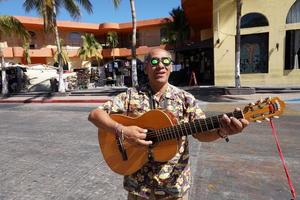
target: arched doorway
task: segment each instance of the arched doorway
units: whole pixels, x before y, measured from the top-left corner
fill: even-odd
[[[300,57],[300,27],[298,28],[294,28],[286,30],[285,47],[285,70],[298,69],[299,69]],[[291,7],[287,15],[286,19],[286,23],[287,25],[291,24],[300,23],[300,0],[297,0]]]

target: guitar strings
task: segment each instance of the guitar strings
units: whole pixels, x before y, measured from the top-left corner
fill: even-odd
[[[206,120],[210,119],[208,118],[205,119],[197,119],[190,123],[185,123],[179,124],[174,126],[156,130],[154,130],[148,133],[147,136],[149,138],[157,138],[160,140],[159,138],[161,137],[164,141],[165,140],[169,138],[177,138],[175,137],[174,136],[174,132],[177,133],[179,133],[179,136],[189,135],[188,132],[193,133],[192,132],[198,133],[196,132],[203,132],[204,127],[203,129],[202,127],[206,126],[207,124]],[[194,128],[195,126],[195,131],[192,130],[191,125],[188,124],[193,124]],[[210,130],[207,127],[205,131]],[[186,128],[187,126],[189,131],[190,130],[189,132]],[[175,135],[178,137],[178,134]],[[217,116],[220,117],[222,116]],[[163,133],[158,133],[161,132]],[[186,133],[187,133],[187,134],[183,134]],[[202,131],[199,131],[200,130]]]
[[[152,130],[147,134],[147,139],[151,139],[155,138],[159,141],[163,141],[165,140],[178,138],[187,135],[195,133],[200,133],[216,128],[219,128],[220,124],[220,118],[224,115],[222,114],[220,115],[214,116],[209,118],[201,119],[197,119],[193,121],[175,125],[176,126],[167,127],[162,129]],[[241,111],[233,111],[235,112],[226,113],[229,117],[234,116],[238,118],[242,118],[243,116]],[[194,128],[195,126],[195,131],[193,131],[192,124]],[[206,127],[206,130],[202,130],[204,129],[201,127]],[[208,120],[212,122],[212,123],[206,121]],[[207,126],[211,126],[211,129],[209,127]],[[198,130],[200,129],[201,131]]]

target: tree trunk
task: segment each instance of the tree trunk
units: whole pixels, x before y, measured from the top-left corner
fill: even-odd
[[[3,53],[2,48],[0,48],[1,62],[1,63],[2,81],[1,79],[2,83],[2,95],[7,95],[8,93],[8,84],[6,74],[5,64],[4,59],[4,55],[3,57],[4,51]]]
[[[237,19],[236,17],[237,22],[236,29],[235,46],[236,51],[235,56],[235,86],[236,88],[240,88],[241,87],[240,78],[240,28],[241,14],[242,4],[241,0],[236,0],[237,14]]]
[[[112,52],[113,62],[115,60],[114,51],[115,46],[114,41],[114,40],[113,38],[112,45]]]
[[[56,11],[56,7],[55,2],[54,0],[53,7],[53,17],[54,29],[56,42],[57,46],[58,56],[58,60],[59,78],[59,87],[58,89],[59,93],[66,93],[65,86],[63,78],[63,74],[62,57],[62,52],[60,40],[57,24]]]
[[[132,85],[133,87],[138,86],[137,71],[136,51],[136,16],[134,0],[130,0],[131,11],[132,17],[132,23],[133,27],[132,38],[132,46],[131,50],[132,54],[132,59],[131,64],[132,64],[131,68],[132,76]]]

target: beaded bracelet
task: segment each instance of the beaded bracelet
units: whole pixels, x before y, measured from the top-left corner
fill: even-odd
[[[122,138],[123,140],[123,132],[122,125],[116,122],[114,126],[114,129],[117,136]]]

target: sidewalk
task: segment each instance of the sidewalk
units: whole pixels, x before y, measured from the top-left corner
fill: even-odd
[[[109,100],[118,93],[124,91],[117,88],[109,92],[103,90],[95,91],[83,91],[79,93],[76,91],[69,94],[63,96],[59,94],[43,93],[25,93],[22,95],[14,95],[7,97],[0,97],[0,103],[103,103]],[[195,97],[200,101],[204,103],[220,103],[249,102],[247,103],[254,102],[262,98],[279,96],[282,100],[291,102],[295,101],[300,102],[300,90],[295,91],[291,92],[286,92],[275,90],[269,89],[265,91],[258,91],[254,94],[244,95],[225,95],[221,94],[217,91],[205,89],[200,88],[199,91],[207,90],[204,92],[195,94]]]
[[[1,97],[0,99],[0,103],[103,103],[109,100],[112,97],[106,96],[49,96],[51,97],[45,96],[11,96],[9,97]]]

